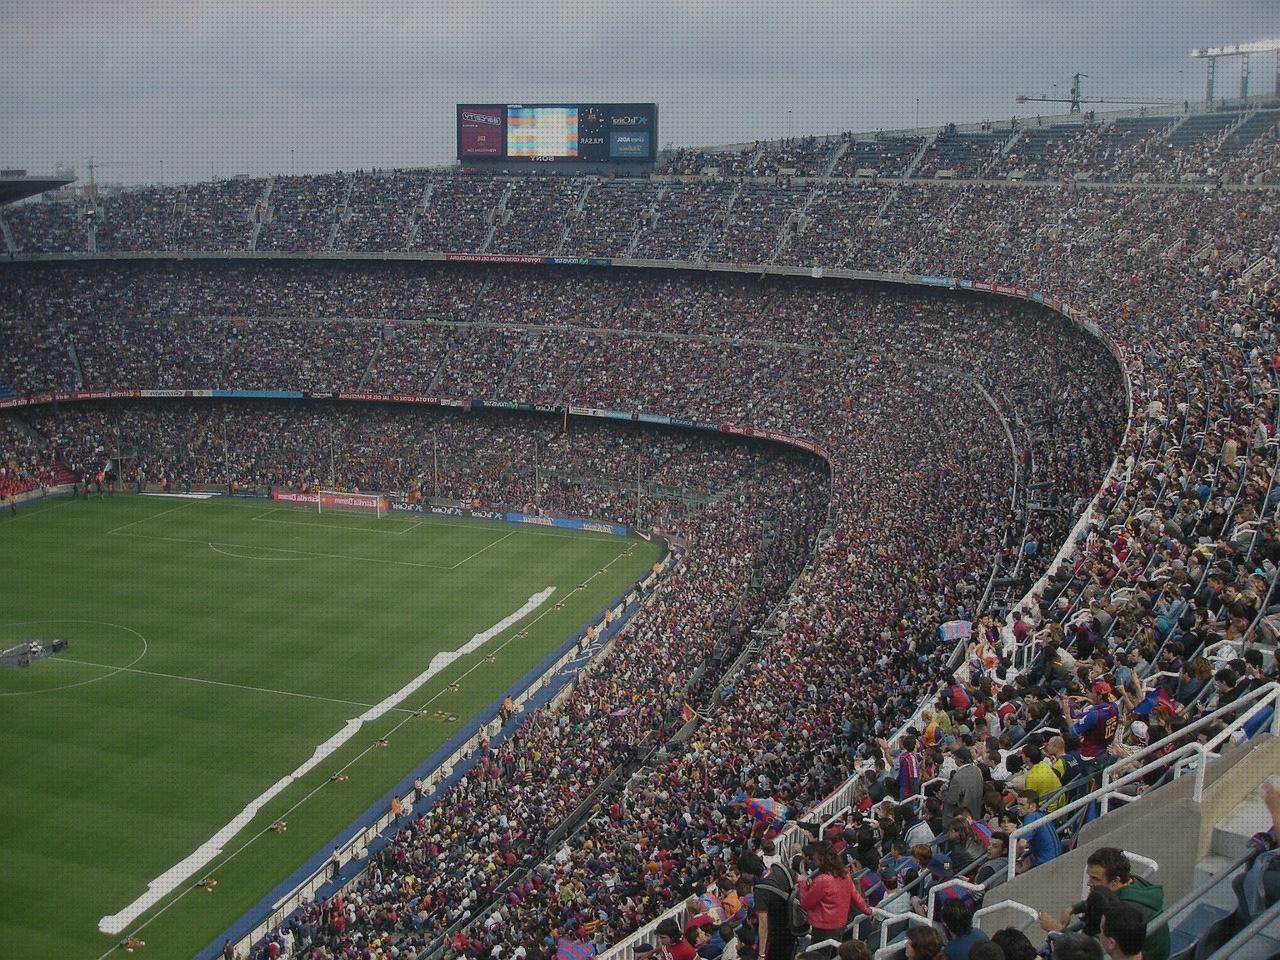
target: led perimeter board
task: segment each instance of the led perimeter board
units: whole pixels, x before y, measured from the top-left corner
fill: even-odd
[[[657,105],[652,103],[622,104],[470,104],[457,106],[457,155],[460,162],[478,161],[587,162],[654,162],[657,150]]]

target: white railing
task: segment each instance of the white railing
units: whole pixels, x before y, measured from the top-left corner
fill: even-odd
[[[905,940],[891,945],[887,943],[889,926],[887,922],[882,925],[881,932],[881,945],[874,953],[875,960],[881,960],[905,951],[906,945]],[[890,914],[889,916],[892,922],[906,921],[908,929],[912,926],[936,926],[927,918],[913,912],[907,912],[899,914]]]
[[[1014,900],[1006,900],[978,909],[973,916],[973,925],[981,930],[981,920],[988,915],[1005,910],[1013,910],[1029,917],[1029,921],[1023,924],[1022,929],[1026,929],[1033,922],[1038,921],[1039,913],[1035,908]],[[1153,859],[1124,850],[1122,854],[1134,865],[1144,869],[1135,872],[1136,875],[1146,879],[1159,871],[1159,863]],[[1086,899],[1090,891],[1087,866],[1082,872],[1081,890],[1081,898]]]
[[[974,912],[972,920],[974,928],[981,929],[981,921],[985,916],[1000,910],[1012,910],[1023,914],[1029,917],[1029,921],[1023,924],[1022,930],[1028,927],[1030,923],[1038,921],[1039,913],[1036,909],[1020,902],[1012,900],[1006,900],[993,905],[983,907]]]
[[[1196,783],[1192,799],[1197,803],[1202,801],[1205,770],[1209,755],[1267,706],[1273,706],[1271,729],[1272,734],[1280,733],[1280,709],[1275,709],[1280,698],[1280,683],[1272,683],[1249,694],[1143,749],[1102,772],[1101,787],[1028,825],[1020,826],[1010,834],[1006,874],[1007,881],[1016,876],[1017,840],[1046,827],[1057,829],[1053,825],[1096,801],[1100,803],[1100,816],[1105,815],[1112,798],[1121,788],[1140,781],[1150,773],[1168,770],[1181,761],[1194,758],[1196,763]],[[1247,710],[1228,724],[1224,729],[1205,743],[1185,743],[1175,747],[1175,742],[1247,705]],[[1120,765],[1127,767],[1169,746],[1174,749],[1116,778],[1114,772]]]
[[[1207,757],[1236,732],[1242,729],[1258,713],[1268,705],[1274,709],[1270,732],[1280,735],[1280,683],[1272,683],[1248,693],[1231,703],[1221,707],[1178,731],[1135,752],[1123,761],[1125,766],[1158,753],[1202,729],[1244,708],[1250,708],[1204,744],[1189,743],[1161,757],[1169,766],[1175,757],[1194,756],[1198,759],[1195,790],[1193,798],[1198,804],[1202,797]],[[1094,794],[1101,794],[1101,815],[1109,810],[1110,795],[1108,787],[1120,783],[1111,779],[1118,765],[1114,765],[1102,771],[1099,790]]]
[[[929,888],[926,894],[928,900],[926,917],[931,923],[935,921],[935,915],[940,898],[937,894],[952,888],[967,890],[976,894],[980,897],[986,892],[986,888],[981,884],[975,883],[959,878],[955,878]]]

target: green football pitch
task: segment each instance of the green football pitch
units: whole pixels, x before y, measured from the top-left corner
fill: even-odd
[[[271,799],[223,845],[223,852],[124,928],[146,940],[145,956],[176,958],[194,955],[395,786],[427,757],[643,574],[663,553],[659,544],[598,534],[415,514],[326,513],[250,500],[182,500],[120,495],[104,499],[50,501],[0,518],[0,649],[31,640],[70,642],[67,650],[25,667],[0,666],[0,939],[5,957],[96,960],[114,951],[121,937],[100,933],[98,923],[140,901],[150,884],[196,852],[369,708],[386,703],[427,670],[434,655],[455,650],[523,610],[521,618],[434,675]],[[219,880],[212,893],[195,887],[206,875]],[[276,819],[287,819],[287,833],[268,829]]]

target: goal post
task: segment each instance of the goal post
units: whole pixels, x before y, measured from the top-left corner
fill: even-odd
[[[380,518],[384,516],[388,507],[387,499],[379,493],[353,493],[329,490],[318,490],[316,500],[318,513],[331,512],[359,512],[370,513]]]

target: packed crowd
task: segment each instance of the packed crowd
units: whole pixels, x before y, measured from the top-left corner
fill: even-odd
[[[182,490],[195,485],[264,493],[274,489],[334,488],[383,491],[415,499],[437,498],[491,509],[508,508],[606,519],[619,523],[676,528],[694,505],[737,496],[761,473],[790,458],[783,450],[715,433],[693,433],[613,421],[571,421],[567,427],[555,416],[489,412],[472,415],[442,408],[290,401],[161,401],[86,403],[37,409],[0,420],[7,427],[3,446],[11,475],[39,481],[53,464],[65,464],[77,478],[109,467],[124,486]]]
[[[333,249],[366,252],[378,252],[407,249],[414,208],[423,203],[427,184],[425,176],[400,172],[372,173],[358,172],[352,179],[345,215],[341,220]]]
[[[339,205],[346,199],[347,179],[339,173],[334,175],[322,175],[279,177],[273,183],[266,217],[256,245],[256,250],[289,252],[327,250],[330,246],[330,238]]]
[[[723,202],[727,197],[709,184],[670,184],[662,181],[608,180],[599,184],[583,218],[571,215],[588,180],[572,177],[538,177],[514,180],[425,170],[225,180],[191,185],[123,191],[93,199],[81,198],[24,204],[4,212],[18,253],[87,252],[92,226],[96,251],[247,250],[258,226],[256,249],[289,252],[330,249],[361,251],[480,251],[527,254],[550,253],[558,247],[567,226],[587,235],[574,240],[574,254],[622,256],[643,211],[652,209],[652,222],[672,221],[648,239],[648,257],[687,260],[697,249],[673,241],[680,222],[707,220],[696,198],[699,186]],[[799,137],[751,144],[735,150],[682,149],[658,165],[657,173],[690,176],[714,168],[720,178],[753,177],[772,182],[782,177],[833,177],[838,182],[870,170],[878,179],[929,178],[947,169],[960,178],[1020,176],[1050,183],[1070,180],[1276,184],[1280,181],[1280,110],[1273,103],[1255,111],[1123,118],[1057,126],[1022,120],[1019,129],[963,133],[947,127],[932,138],[883,135],[871,139]],[[763,205],[777,198],[760,196]]]
[[[177,219],[176,214],[178,196],[174,191],[163,188],[148,188],[139,190],[122,191],[103,198],[99,206],[100,214],[96,233],[97,245],[101,250],[138,251],[170,250],[174,248]]]
[[[247,250],[255,224],[260,222],[265,211],[262,202],[267,182],[261,179],[235,178],[230,180],[195,184],[180,189],[175,210],[178,215],[174,250]],[[152,214],[152,218],[163,215],[162,210]]]
[[[0,498],[0,502],[8,503],[9,498],[63,482],[66,475],[60,467],[60,459],[51,455],[46,445],[38,435],[34,435],[11,418],[0,418]]]
[[[494,253],[551,254],[556,252],[571,217],[575,216],[584,188],[584,182],[576,177],[524,177],[514,182],[514,188],[506,200],[503,212],[487,250]]]
[[[389,955],[383,936],[415,952],[436,931],[473,919],[451,942],[455,951],[481,957],[501,943],[543,956],[574,931],[607,943],[689,894],[738,888],[727,868],[762,823],[732,800],[737,793],[802,810],[847,775],[860,755],[872,764],[867,797],[910,798],[934,770],[948,772],[942,815],[968,809],[990,834],[946,819],[953,868],[972,865],[1011,824],[1033,824],[1057,788],[1089,774],[1089,764],[1181,730],[1199,712],[1242,695],[1272,667],[1234,649],[1267,607],[1275,570],[1273,332],[1280,313],[1273,269],[1243,273],[1277,252],[1275,209],[1265,193],[907,187],[894,200],[872,264],[1025,284],[1062,298],[1105,327],[1130,377],[1134,416],[1121,443],[1125,403],[1117,371],[1095,343],[1038,313],[979,305],[970,310],[841,289],[854,308],[836,309],[798,283],[710,280],[643,325],[648,337],[619,336],[605,352],[593,330],[620,329],[635,292],[661,297],[663,282],[628,279],[593,298],[555,272],[543,284],[477,282],[464,305],[538,327],[539,362],[574,349],[581,365],[563,377],[557,395],[621,355],[644,404],[674,412],[703,394],[687,385],[696,350],[644,350],[655,334],[678,330],[695,345],[704,322],[721,337],[775,335],[797,347],[764,397],[729,379],[719,385],[754,422],[814,436],[829,450],[833,479],[817,501],[803,496],[804,480],[783,471],[744,512],[779,511],[783,562],[755,588],[740,625],[755,626],[806,555],[813,565],[777,623],[779,632],[748,669],[693,700],[707,712],[693,738],[595,811],[582,832],[548,858],[503,836],[513,817],[499,804],[464,855],[475,861],[454,869],[441,822],[415,819],[349,899],[339,901],[343,930],[310,937],[309,956]],[[658,713],[643,719],[658,743],[676,722],[683,672],[700,661],[698,644],[740,604],[759,534],[736,526],[745,513],[712,508],[690,524],[697,583],[681,578],[598,668],[620,671],[636,645]],[[973,618],[987,571],[1014,535],[1037,575],[1119,444],[1118,467],[1101,489],[1097,519],[1064,571],[1037,587],[1014,626],[1013,643],[1032,654],[1021,674],[1000,660],[1005,638],[982,622],[963,677],[895,750],[879,744],[937,684],[945,652],[934,641],[940,620]],[[521,790],[520,813],[564,810],[556,787],[564,759],[552,750],[511,756],[543,790]],[[1010,514],[1008,491],[1020,477],[1072,502],[1044,517]],[[482,810],[505,769],[496,749],[455,802]],[[537,865],[493,911],[484,896],[528,854]],[[1036,829],[1023,853],[1029,863],[1051,859],[1061,837]],[[992,394],[1014,431],[1017,472],[1001,427],[977,386]],[[1142,707],[1163,689],[1183,710]],[[875,822],[881,857],[899,851]],[[561,722],[538,714],[528,735]],[[603,756],[619,745],[599,726]],[[64,295],[44,316],[75,309]],[[1021,787],[988,791],[1026,771]],[[833,524],[824,536],[818,529],[826,503]],[[575,397],[608,388],[602,376]],[[334,281],[361,287],[358,272]]]
[[[969,368],[998,370],[1010,337],[1025,338],[1030,328],[1020,311],[971,302],[957,306],[936,295],[905,304],[877,289],[830,291],[813,302],[795,281],[760,282],[726,278],[686,282],[683,302],[664,304],[671,277],[628,278],[610,295],[635,308],[619,316],[601,296],[596,277],[578,281],[567,273],[546,278],[531,274],[518,292],[518,307],[493,296],[515,284],[493,283],[477,296],[482,308],[548,324],[536,334],[550,364],[562,366],[562,340],[572,343],[583,335],[554,329],[567,298],[578,298],[574,322],[584,327],[635,322],[659,328],[646,336],[611,333],[568,378],[566,399],[604,401],[640,398],[649,408],[698,412],[700,398],[713,398],[716,409],[794,430],[799,424],[836,450],[855,453],[866,462],[841,464],[832,496],[838,531],[821,557],[807,597],[824,599],[812,610],[789,611],[782,636],[738,689],[717,689],[722,731],[709,748],[662,771],[649,803],[684,804],[689,796],[669,787],[696,773],[708,790],[701,802],[710,805],[742,771],[735,763],[711,772],[706,757],[721,758],[716,744],[734,730],[772,730],[780,745],[758,751],[757,766],[770,772],[751,786],[782,782],[776,757],[814,741],[824,745],[818,761],[785,786],[799,803],[818,798],[850,771],[852,759],[842,746],[839,717],[863,697],[836,693],[843,668],[835,654],[864,630],[874,630],[893,658],[867,664],[868,691],[881,693],[874,676],[895,692],[885,699],[881,728],[931,681],[936,659],[928,656],[937,619],[971,612],[983,590],[985,574],[1011,528],[1007,493],[1013,482],[1013,463],[1002,429],[986,399],[967,382]],[[1107,377],[1104,371],[1079,366],[1079,335],[1045,315],[1039,322],[1046,344],[1023,361],[1034,374],[1063,384]],[[617,935],[657,910],[701,868],[692,865],[610,916],[609,935]],[[803,532],[781,540],[801,558],[811,551],[821,516],[810,479],[771,503],[809,504]],[[449,325],[404,324],[397,331],[435,330],[435,343],[448,339],[447,357],[456,358],[478,339],[480,356],[490,356],[492,339]],[[671,341],[671,331],[719,328],[722,335],[789,339],[800,344],[786,351],[707,341],[692,333]],[[814,657],[832,662],[832,672],[809,698],[813,708],[786,720],[796,698],[795,683],[805,689]],[[702,847],[696,820],[670,842],[665,862],[677,868]],[[647,793],[633,794],[619,814],[635,829],[670,812],[643,805]],[[614,841],[607,878],[612,885],[637,883],[632,858]],[[440,362],[420,349],[406,349],[400,361],[408,373],[419,360],[416,382],[430,382]],[[777,598],[787,579],[771,561],[752,615],[757,624],[767,597]],[[241,447],[223,436],[223,458],[218,457],[218,431],[207,424],[201,442],[206,471],[226,459],[225,450]],[[311,459],[303,473],[284,476],[287,483],[304,483],[323,475],[324,437],[310,443]],[[927,368],[907,364],[896,357],[924,360],[923,341],[951,343]],[[156,421],[146,421],[121,432],[138,438],[172,433]],[[921,530],[952,531],[924,560]],[[170,276],[182,302],[207,302],[207,295]],[[179,353],[189,323],[173,320],[163,329]],[[484,467],[467,478],[466,495],[485,499]],[[339,435],[332,446],[348,458],[368,442]],[[767,710],[768,691],[760,685],[775,676],[788,693]],[[237,268],[278,270],[295,292],[303,292],[297,267]],[[996,325],[990,337],[965,338],[978,316]],[[547,889],[561,889],[556,876],[573,886],[575,868],[546,875]],[[714,372],[738,361],[742,375],[717,382]],[[755,484],[728,498],[736,510],[750,502]],[[344,323],[335,323],[331,351],[343,352]],[[248,435],[270,437],[274,427],[254,420]],[[345,462],[332,475],[358,475],[358,462]],[[530,896],[523,924],[543,914]],[[373,445],[369,464],[385,462],[385,451]],[[386,485],[385,473],[360,477],[375,486]],[[209,284],[209,276],[198,267],[191,283]],[[833,368],[832,343],[847,351]],[[264,369],[279,370],[269,351],[263,357]],[[687,482],[688,474],[658,478],[667,483]],[[585,361],[607,355],[616,368]],[[245,473],[245,480],[267,480],[272,467],[263,474]],[[450,913],[428,910],[432,926]],[[359,286],[351,276],[322,282]],[[605,372],[622,369],[621,389]],[[922,477],[911,465],[937,463]],[[556,468],[554,447],[546,449],[548,467]],[[604,825],[592,849],[605,849]],[[722,563],[724,555],[706,555],[706,564]],[[1100,473],[1102,462],[1093,462],[1083,472]],[[256,289],[260,284],[235,282],[238,289]],[[224,326],[204,320],[201,332]],[[371,385],[381,384],[377,361]],[[629,455],[613,459],[627,469]],[[577,908],[589,912],[590,895]],[[510,437],[500,445],[505,449],[517,443]],[[727,556],[751,556],[740,548]],[[398,292],[384,282],[386,297]],[[565,863],[579,863],[571,851]],[[622,520],[631,512],[624,500]]]

